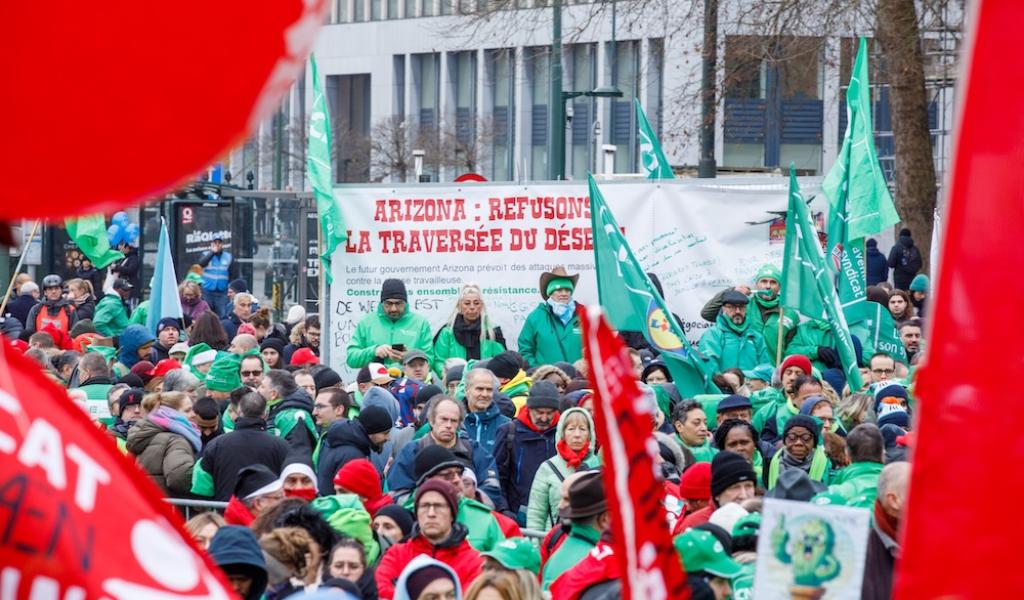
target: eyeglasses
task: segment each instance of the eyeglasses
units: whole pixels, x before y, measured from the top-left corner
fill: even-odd
[[[317,403],[318,404],[314,404],[314,411],[322,410],[326,410],[330,408],[330,405]]]
[[[895,369],[887,369],[878,368],[870,370],[874,374],[882,375],[886,375],[895,373]]]
[[[790,433],[785,436],[784,441],[787,443],[792,443],[801,442],[805,444],[810,444],[814,439],[812,435],[808,434],[800,434]]]
[[[425,513],[429,513],[432,511],[436,513],[445,513],[450,512],[450,506],[446,503],[421,503],[417,506],[417,510]]]
[[[263,374],[263,370],[254,370],[250,371],[240,371],[240,375],[243,377],[253,377],[258,376]]]
[[[402,300],[385,300],[382,304],[386,307],[398,308],[403,306],[407,303]]]

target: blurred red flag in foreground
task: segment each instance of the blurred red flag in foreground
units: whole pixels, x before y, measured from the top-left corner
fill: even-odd
[[[1024,595],[1024,574],[1017,559],[1024,523],[998,509],[1009,508],[1024,490],[1018,471],[1024,457],[1024,439],[1020,435],[1024,405],[1010,390],[1024,378],[1024,313],[1020,308],[1024,292],[1024,250],[1019,229],[1024,217],[1024,106],[1013,100],[1024,87],[1024,72],[1019,25],[1024,19],[1024,3],[988,0],[968,4],[968,34],[961,59],[965,75],[959,82],[959,122],[943,223],[944,233],[927,346],[927,364],[920,369],[915,389],[919,404],[911,486],[895,587],[898,598],[1009,598]]]
[[[4,598],[61,598],[66,599],[109,598],[117,600],[225,599],[235,596],[214,566],[183,533],[180,517],[162,499],[155,485],[117,449],[113,439],[98,429],[62,390],[44,376],[37,365],[0,338],[0,524],[0,589]]]

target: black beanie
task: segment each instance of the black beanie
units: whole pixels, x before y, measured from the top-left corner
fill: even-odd
[[[370,406],[364,408],[357,417],[367,434],[383,433],[392,429],[394,423],[387,411],[383,408],[378,406]]]
[[[405,582],[406,591],[409,598],[419,598],[421,593],[432,583],[440,579],[447,579],[451,580],[453,584],[456,583],[450,572],[442,567],[433,564],[429,564],[412,572],[407,578]]]
[[[806,415],[798,414],[789,418],[784,427],[783,434],[783,439],[793,427],[802,427],[808,430],[813,435],[815,442],[817,446],[817,439],[820,434],[820,429],[816,420],[812,417]]]
[[[342,384],[342,380],[339,374],[329,367],[323,367],[318,369],[313,373],[313,377],[316,390],[318,394],[322,390],[334,386],[339,386]]]
[[[557,410],[560,408],[559,399],[559,394],[555,385],[547,381],[536,381],[531,388],[526,403],[527,409],[537,409],[548,408]]]
[[[408,296],[405,284],[401,279],[388,279],[383,282],[381,290],[381,301],[392,299],[396,299],[404,301],[408,301]]]
[[[403,537],[408,535],[412,530],[414,522],[412,514],[404,508],[395,504],[392,504],[381,507],[373,517],[384,516],[390,518],[399,526],[403,533]]]
[[[711,495],[713,500],[732,485],[739,482],[748,481],[756,483],[757,478],[752,466],[741,455],[727,451],[722,451],[715,455],[711,467]]]
[[[493,372],[498,377],[502,379],[514,379],[521,369],[519,361],[516,358],[514,352],[507,351],[490,358],[487,364],[487,368]]]
[[[427,385],[421,388],[416,394],[414,402],[414,406],[424,405],[435,396],[444,394],[444,391],[439,386],[431,384],[432,385]]]
[[[285,344],[283,340],[275,337],[266,337],[260,345],[261,351],[270,348],[276,350],[279,354],[283,355],[284,353]]]
[[[426,477],[431,476],[443,469],[456,466],[465,468],[464,464],[460,462],[453,452],[441,446],[435,444],[431,444],[422,449],[416,454],[414,462],[414,468],[416,477],[419,482]]]

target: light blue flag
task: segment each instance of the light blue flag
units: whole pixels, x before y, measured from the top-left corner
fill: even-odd
[[[153,277],[150,284],[150,301],[147,318],[147,328],[156,336],[158,322],[163,318],[169,317],[178,319],[180,328],[183,315],[177,288],[177,281],[174,269],[173,258],[170,248],[166,223],[161,217],[161,225],[158,252]]]

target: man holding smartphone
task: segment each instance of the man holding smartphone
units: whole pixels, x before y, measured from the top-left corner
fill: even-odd
[[[380,362],[388,366],[397,366],[401,369],[401,362],[406,353],[416,350],[422,351],[428,358],[428,364],[433,348],[431,327],[426,318],[409,310],[408,305],[408,295],[404,282],[398,279],[387,279],[382,284],[381,303],[375,313],[365,315],[358,324],[351,340],[347,347],[347,363],[350,368],[358,369],[372,362]]]

